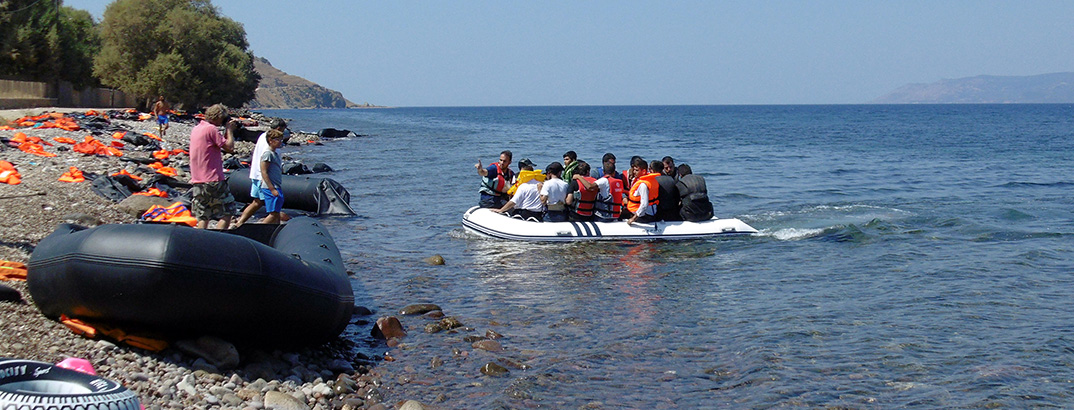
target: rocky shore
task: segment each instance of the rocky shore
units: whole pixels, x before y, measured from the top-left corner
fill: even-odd
[[[376,360],[357,352],[343,341],[296,350],[276,350],[234,345],[211,337],[173,342],[169,348],[157,353],[104,340],[91,340],[75,334],[60,323],[46,318],[36,309],[24,282],[8,281],[0,283],[16,290],[22,300],[0,302],[0,357],[20,358],[55,363],[70,357],[89,359],[100,375],[119,382],[137,393],[145,409],[385,409],[397,406],[382,402],[381,382],[376,375]],[[138,163],[112,156],[88,155],[71,150],[69,145],[52,141],[59,136],[81,141],[92,132],[88,130],[36,129],[19,128],[14,130],[0,130],[0,138],[12,139],[18,131],[54,144],[43,148],[55,157],[36,156],[5,143],[0,148],[0,160],[11,162],[21,175],[21,185],[0,184],[0,209],[4,210],[0,227],[0,260],[27,262],[36,244],[63,221],[86,225],[135,222],[137,213],[91,191],[91,182],[65,183],[57,179],[72,166],[88,174],[109,175],[124,169],[133,175],[150,176],[153,171]],[[186,149],[194,122],[173,122],[159,147],[167,150]],[[155,121],[109,119],[109,124],[138,133],[157,133]],[[37,115],[43,112],[84,113],[83,109],[0,110],[3,123],[28,115]],[[167,165],[180,171],[177,180],[186,182],[190,178],[183,169],[188,157],[179,154]],[[125,146],[123,158],[149,158],[152,150]],[[245,159],[254,146],[251,142],[236,142],[236,156]],[[370,318],[356,318],[358,332],[370,332]],[[111,134],[94,136],[107,144],[112,141]],[[406,408],[423,408],[419,403],[398,403]],[[303,135],[303,142],[315,136]]]

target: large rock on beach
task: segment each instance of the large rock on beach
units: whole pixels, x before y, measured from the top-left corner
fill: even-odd
[[[176,348],[186,353],[205,359],[205,361],[217,368],[223,370],[235,368],[240,363],[240,357],[238,351],[234,345],[224,340],[210,336],[203,336],[195,340],[180,340],[175,343]]]
[[[370,334],[375,338],[381,339],[402,338],[406,336],[407,334],[398,318],[391,316],[387,316],[378,319]]]
[[[136,218],[140,218],[147,210],[153,206],[161,206],[168,207],[173,201],[163,197],[140,195],[131,195],[117,204],[119,209]]]

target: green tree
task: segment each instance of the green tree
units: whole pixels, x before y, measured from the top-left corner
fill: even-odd
[[[59,0],[10,0],[0,2],[0,75],[16,76],[41,81],[65,80],[80,88],[96,84],[96,80],[92,75],[92,59],[101,47],[96,25],[88,12],[63,6]]]
[[[94,72],[105,85],[115,87],[130,94],[152,99],[160,95],[189,107],[204,106],[219,102],[238,107],[251,99],[261,77],[253,69],[253,56],[248,50],[245,31],[241,24],[221,15],[209,0],[117,0],[107,7],[101,27],[102,48],[94,63]]]

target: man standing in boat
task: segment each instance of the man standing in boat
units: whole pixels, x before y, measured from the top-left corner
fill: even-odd
[[[507,192],[513,182],[514,176],[514,172],[510,170],[509,166],[512,160],[512,151],[505,150],[500,153],[499,162],[495,163],[483,168],[480,160],[475,166],[479,175],[482,177],[481,184],[479,189],[480,195],[479,207],[486,208],[493,208],[498,209],[503,207],[508,201]]]

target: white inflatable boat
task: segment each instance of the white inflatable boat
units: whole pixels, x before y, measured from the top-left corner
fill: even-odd
[[[463,214],[463,224],[468,230],[484,235],[496,238],[524,241],[588,241],[611,240],[677,240],[704,239],[729,236],[757,234],[757,230],[736,218],[720,219],[713,219],[701,222],[676,221],[628,224],[624,221],[612,222],[537,222],[524,220],[493,212],[489,209],[474,206]]]

